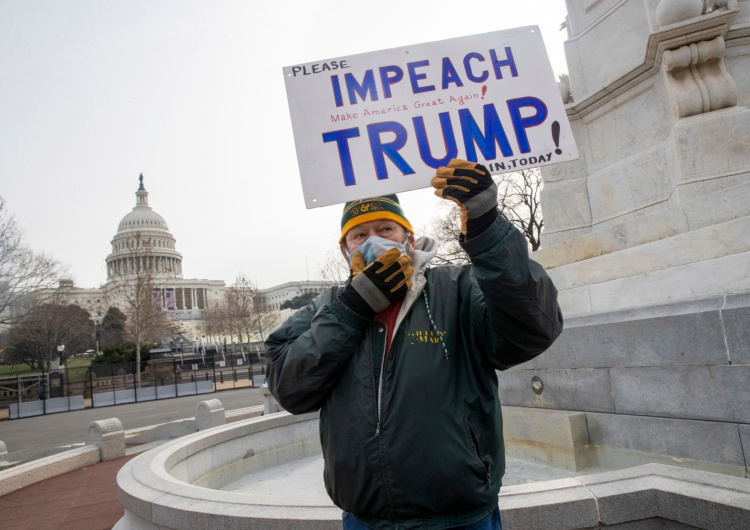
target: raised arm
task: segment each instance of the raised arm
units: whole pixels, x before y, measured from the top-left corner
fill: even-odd
[[[268,365],[267,378],[269,389],[283,408],[291,413],[298,414],[318,410],[335,383],[344,366],[354,352],[368,321],[360,317],[340,302],[335,289],[326,292],[312,303],[294,314],[267,338],[265,345],[267,353],[271,358]]]
[[[498,369],[505,369],[529,360],[547,349],[561,333],[563,324],[562,314],[557,303],[557,291],[550,278],[539,264],[529,259],[527,242],[523,236],[497,209],[497,188],[491,176],[483,165],[456,159],[438,170],[432,182],[438,196],[458,204],[461,217],[461,232],[460,243],[469,256],[473,266],[473,275],[478,287],[472,298],[470,323],[472,336],[491,364]]]

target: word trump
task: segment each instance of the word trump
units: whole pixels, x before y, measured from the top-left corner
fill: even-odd
[[[458,109],[458,122],[467,160],[477,160],[477,148],[481,151],[483,158],[489,161],[497,158],[496,145],[500,148],[503,158],[515,155],[494,103],[483,105],[484,128],[480,127],[469,108]],[[414,169],[400,152],[409,143],[410,135],[404,124],[394,121],[384,121],[366,125],[367,140],[378,180],[388,179],[386,157],[405,175],[415,174]],[[438,159],[433,156],[423,116],[413,116],[411,123],[421,162],[432,169],[443,166],[458,155],[458,144],[450,111],[437,114],[442,136],[435,143],[445,146],[446,153],[443,158]],[[527,130],[543,124],[548,116],[547,106],[541,99],[527,96],[506,101],[516,144],[522,154],[531,152]],[[351,150],[350,142],[356,142],[361,135],[360,127],[354,127],[322,133],[323,143],[334,143],[337,148],[345,185],[357,185]],[[389,137],[392,141],[386,141],[383,137]]]
[[[435,82],[439,84],[441,90],[464,87],[465,81],[478,84],[486,82],[490,76],[490,70],[481,66],[488,60],[481,54],[474,51],[463,56],[461,74],[449,57],[443,57],[438,71],[431,69],[429,59],[406,63],[406,73],[402,67],[395,65],[382,66],[377,69],[377,76],[374,69],[366,69],[360,81],[352,72],[343,75],[343,86],[338,74],[330,76],[334,101],[337,108],[345,105],[344,92],[349,105],[358,105],[358,98],[363,102],[369,99],[373,102],[393,97],[393,93],[407,77],[409,82],[407,88],[413,95],[437,90]],[[507,68],[513,78],[519,76],[511,48],[505,47],[505,58],[499,58],[495,49],[489,49],[489,58],[492,74],[496,80],[503,80],[503,69]]]

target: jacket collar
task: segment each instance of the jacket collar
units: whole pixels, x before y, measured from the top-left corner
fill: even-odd
[[[416,241],[414,253],[412,257],[412,265],[414,269],[414,273],[412,279],[412,285],[405,297],[397,319],[394,334],[403,319],[419,297],[426,284],[426,279],[425,272],[430,262],[438,252],[438,244],[434,239],[428,236],[423,236]]]

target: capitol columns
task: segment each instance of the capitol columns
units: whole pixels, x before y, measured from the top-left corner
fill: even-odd
[[[111,304],[119,307],[127,318],[125,322],[125,335],[135,343],[136,353],[136,388],[140,388],[141,360],[141,346],[155,341],[164,335],[170,323],[167,313],[162,307],[161,298],[154,295],[161,292],[159,282],[167,278],[148,265],[153,254],[153,249],[148,240],[143,238],[139,231],[132,236],[133,244],[128,246],[126,260],[134,266],[121,274],[113,276],[105,286]]]

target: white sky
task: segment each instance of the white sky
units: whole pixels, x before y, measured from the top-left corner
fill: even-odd
[[[338,239],[342,205],[306,210],[302,195],[282,71],[283,66],[528,25],[539,25],[556,75],[567,71],[562,45],[567,35],[558,29],[566,14],[564,0],[528,0],[523,2],[382,0],[363,4],[349,0],[296,0],[261,2],[248,0],[0,0],[0,195],[24,232],[27,244],[68,264],[78,287],[95,287],[106,281],[105,259],[121,218],[133,208],[141,171],[151,207],[165,218],[183,257],[183,277],[231,281],[242,272],[264,289],[285,282],[316,278],[320,263]],[[428,189],[400,194],[405,212],[419,234],[428,226],[440,201]]]

